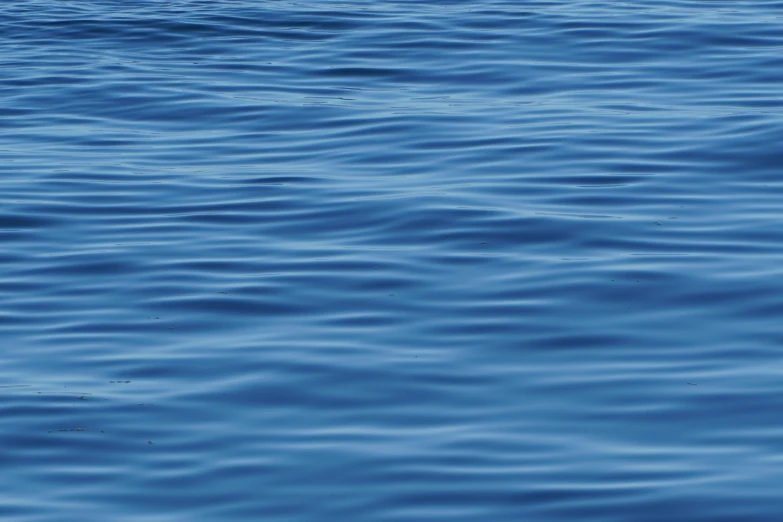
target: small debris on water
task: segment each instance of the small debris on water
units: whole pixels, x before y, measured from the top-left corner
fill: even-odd
[[[61,432],[82,432],[90,430],[91,431],[92,429],[88,427],[89,428],[76,427],[78,428],[62,428],[54,430],[48,430],[48,433],[53,433],[54,431]],[[103,433],[103,430],[101,430],[101,433]]]

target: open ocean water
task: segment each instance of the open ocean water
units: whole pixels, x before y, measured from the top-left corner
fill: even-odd
[[[783,520],[783,0],[479,1],[5,0],[0,9],[0,519],[12,521],[345,521],[738,522]]]

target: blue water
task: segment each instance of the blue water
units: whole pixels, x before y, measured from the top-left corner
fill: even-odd
[[[5,0],[0,11],[0,518],[15,521],[320,521],[780,522],[783,511],[783,1],[469,1]]]

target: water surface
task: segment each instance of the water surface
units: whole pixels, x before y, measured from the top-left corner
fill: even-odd
[[[17,521],[196,520],[352,521],[735,522],[780,520],[783,449],[783,300],[783,96],[783,1],[625,1],[207,1],[9,0],[0,5],[0,393],[1,517]]]

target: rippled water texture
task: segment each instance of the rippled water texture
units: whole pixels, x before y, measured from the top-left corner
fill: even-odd
[[[309,1],[7,0],[0,4],[0,419],[0,518],[21,521],[193,520],[350,521],[780,522],[783,478],[783,1]]]

